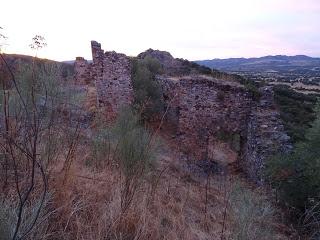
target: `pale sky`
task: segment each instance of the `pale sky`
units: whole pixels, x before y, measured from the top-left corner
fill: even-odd
[[[4,48],[5,52],[31,55],[34,53],[28,47],[34,35],[39,34],[45,37],[47,41],[48,46],[37,55],[41,57],[57,60],[72,60],[77,56],[82,56],[91,60],[90,40],[95,40],[101,43],[104,50],[109,51],[113,50],[133,56],[149,48],[169,51],[173,56],[193,60],[236,57],[254,57],[280,54],[293,55],[302,54],[320,57],[320,0],[86,0],[2,0],[0,4],[0,27],[4,28],[1,32],[8,37],[7,44]]]

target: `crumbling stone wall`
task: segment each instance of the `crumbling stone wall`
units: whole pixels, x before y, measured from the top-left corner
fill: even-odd
[[[157,78],[161,85],[165,101],[168,108],[166,120],[175,125],[176,125],[176,133],[180,142],[181,150],[192,155],[195,159],[209,160],[224,164],[228,164],[237,158],[240,162],[244,170],[253,181],[259,184],[263,182],[263,169],[266,161],[273,155],[277,153],[289,151],[291,147],[290,140],[284,130],[283,126],[279,117],[279,113],[273,100],[273,92],[270,87],[260,88],[261,97],[258,102],[254,100],[252,94],[243,86],[234,82],[224,81],[202,76],[176,77],[162,77]],[[238,138],[239,149],[235,150],[229,145],[221,142],[221,137],[228,141],[234,136]],[[226,158],[221,162],[221,155],[225,154]]]
[[[251,179],[260,184],[263,183],[263,170],[268,159],[278,153],[284,153],[290,151],[292,147],[289,136],[285,133],[283,125],[281,121],[279,112],[276,107],[274,100],[272,87],[260,87],[261,96],[260,100],[254,103],[251,109],[250,116],[247,123],[247,136],[244,149],[243,150],[243,161],[241,161],[243,168]]]
[[[75,77],[74,75],[75,84],[86,85],[93,83],[94,80],[93,80],[91,64],[86,60],[82,57],[77,57],[74,63],[74,67]]]
[[[174,135],[178,134],[179,119],[180,99],[180,78],[176,78],[172,77],[158,75],[157,77],[156,75],[156,81],[158,81],[159,85],[161,88],[162,95],[165,106],[163,110],[160,114],[165,115],[166,125],[169,126]]]
[[[245,133],[247,118],[250,108],[251,100],[250,95],[246,89],[242,86],[234,83],[234,85],[223,83],[217,80],[202,78],[182,78],[180,84],[181,88],[180,101],[179,133],[182,144],[188,149],[193,146],[197,149],[195,156],[201,159],[209,159],[213,157],[208,151],[211,145],[215,143],[218,135],[231,135],[238,134],[244,137]]]
[[[198,159],[214,160],[212,154],[207,150],[212,149],[212,145],[219,141],[218,135],[227,134],[231,136],[236,134],[244,138],[246,133],[246,123],[250,112],[251,102],[252,99],[250,93],[241,85],[235,82],[223,81],[204,76],[196,75],[192,76],[176,78],[169,77],[159,80],[162,84],[162,88],[165,97],[165,101],[170,108],[167,112],[167,120],[172,123],[177,125],[177,134],[181,143],[181,149],[186,152],[190,153]]]
[[[132,103],[133,97],[133,90],[131,80],[131,63],[130,58],[125,55],[114,52],[104,52],[101,47],[101,44],[93,40],[91,43],[92,56],[93,60],[91,64],[82,57],[77,57],[74,64],[75,76],[75,84],[89,84],[93,83],[95,85],[97,92],[97,105],[105,110],[106,117],[110,120],[114,119],[121,108]]]
[[[258,102],[254,100],[252,94],[242,85],[233,81],[221,80],[202,75],[192,75],[184,76],[180,75],[175,76],[158,76],[157,80],[162,88],[163,98],[167,108],[162,112],[166,114],[166,121],[172,125],[182,150],[198,159],[217,161],[223,159],[224,154],[228,158],[240,160],[243,169],[253,181],[259,183],[263,182],[262,171],[268,158],[278,152],[289,151],[290,147],[289,137],[285,133],[273,100],[272,89],[268,87],[261,89],[262,96]],[[94,82],[97,90],[97,101],[99,106],[105,109],[106,115],[113,120],[120,108],[133,102],[133,89],[131,79],[131,61],[126,55],[113,52],[104,52],[99,43],[92,41],[91,45],[92,49],[93,63],[89,64],[82,58],[77,59],[75,66],[78,70],[78,79],[89,79]],[[221,138],[227,138],[236,136],[240,149],[232,150],[228,139],[225,144]],[[226,151],[220,152],[223,147]],[[172,75],[173,71],[168,72]],[[231,163],[227,161],[225,164]]]
[[[133,99],[133,91],[131,79],[131,63],[130,58],[125,55],[114,52],[105,52],[101,49],[101,45],[94,41],[91,42],[93,61],[92,68],[93,76],[94,77],[97,90],[97,100],[100,107],[104,107],[106,110],[106,114],[108,118],[113,119],[121,108],[132,103]]]

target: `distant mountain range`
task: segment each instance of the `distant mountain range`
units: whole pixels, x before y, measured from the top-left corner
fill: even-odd
[[[207,66],[207,67],[229,72],[271,72],[275,71],[277,72],[302,70],[306,69],[320,71],[320,58],[313,58],[308,56],[302,55],[291,56],[279,55],[275,56],[268,56],[257,58],[240,58],[218,59],[207,60],[195,61],[195,62],[201,65]]]

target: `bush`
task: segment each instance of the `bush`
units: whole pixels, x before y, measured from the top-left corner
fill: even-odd
[[[136,192],[141,184],[143,179],[152,163],[155,158],[156,143],[154,141],[153,136],[145,127],[140,124],[140,120],[137,114],[136,115],[132,109],[125,109],[119,113],[114,130],[117,144],[116,147],[115,157],[120,167],[120,170],[123,175],[121,186],[121,210],[124,214],[129,208]]]
[[[319,191],[320,193],[320,107],[318,106],[316,110],[316,119],[313,123],[311,128],[306,131],[305,141],[296,144],[295,148],[292,153],[283,155],[276,156],[269,161],[267,165],[267,175],[268,175],[272,185],[277,189],[281,203],[291,209],[296,221],[304,212],[312,206],[313,202],[318,202],[320,199]]]
[[[143,59],[135,59],[133,62],[132,75],[133,79],[134,99],[134,103],[135,107],[138,111],[142,113],[143,119],[150,119],[154,115],[161,112],[163,108],[162,93],[159,84],[155,79],[155,75],[162,72],[162,68],[160,63],[155,59],[148,56]]]
[[[285,128],[294,143],[305,140],[304,136],[307,129],[311,127],[311,124],[315,119],[314,107],[317,101],[316,97],[303,94],[295,91],[286,86],[279,85],[274,87],[275,100],[280,109],[280,116],[284,123]]]
[[[62,171],[67,175],[74,155],[79,134],[79,128],[74,129],[62,121],[64,116],[60,114],[61,104],[69,105],[61,99],[61,93],[60,68],[58,63],[37,62],[35,58],[31,63],[17,65],[16,71],[10,75],[10,83],[8,88],[1,89],[0,118],[1,151],[0,156],[0,183],[2,191],[0,193],[0,206],[1,212],[0,217],[2,236],[9,235],[10,239],[40,239],[34,235],[45,226],[41,215],[47,211],[47,200],[49,196],[49,179],[58,159],[64,160]],[[6,66],[9,72],[13,72],[1,54],[1,60]],[[73,135],[78,138],[66,144],[66,139]],[[35,37],[35,43],[41,45],[40,37]]]
[[[235,75],[233,75],[235,79],[245,86],[246,87],[248,91],[250,91],[252,95],[254,100],[259,101],[259,100],[261,96],[261,92],[260,94],[259,88],[260,84],[256,82],[245,78],[241,76]]]
[[[232,150],[239,152],[240,150],[240,140],[241,142],[240,135],[237,133],[232,133],[228,131],[222,130],[220,130],[216,132],[216,135],[217,139],[226,143],[228,143]]]
[[[150,132],[144,127],[140,125],[138,116],[130,109],[124,109],[119,115],[115,127],[115,134],[118,139],[117,143],[118,147],[117,153],[123,172],[128,176],[134,174],[138,171],[143,175],[148,167],[151,163],[154,158],[154,150],[152,142],[152,136]]]
[[[103,166],[106,162],[110,163],[110,161],[114,162],[119,168],[121,175],[121,208],[124,213],[128,209],[135,194],[156,157],[157,142],[153,135],[142,125],[138,114],[130,108],[125,108],[120,111],[114,125],[110,127],[102,127],[94,137],[92,143],[92,153],[93,159],[97,168]]]

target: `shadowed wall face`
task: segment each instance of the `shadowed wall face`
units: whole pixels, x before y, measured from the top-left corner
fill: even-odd
[[[181,144],[179,145],[182,151],[186,153],[191,157],[197,160],[207,160],[226,165],[239,160],[243,169],[252,180],[259,184],[263,183],[263,169],[266,163],[271,156],[277,153],[290,151],[291,147],[290,139],[284,130],[279,113],[275,105],[272,88],[268,87],[259,89],[261,96],[259,100],[254,100],[252,94],[243,86],[232,82],[198,76],[190,76],[186,77],[158,77],[158,80],[162,87],[166,104],[171,106],[167,114],[167,121],[171,124],[175,125],[176,133]]]
[[[171,103],[171,108],[167,114],[168,121],[176,125],[177,133],[181,142],[181,148],[184,152],[191,153],[198,159],[216,160],[213,153],[216,152],[214,145],[221,145],[221,142],[227,142],[232,145],[232,138],[241,136],[245,137],[246,132],[247,120],[250,110],[252,99],[250,93],[242,86],[233,82],[222,81],[217,79],[194,75],[189,77],[182,77],[178,79],[172,78],[160,78],[159,81],[163,88],[164,94],[167,98],[166,102]]]

